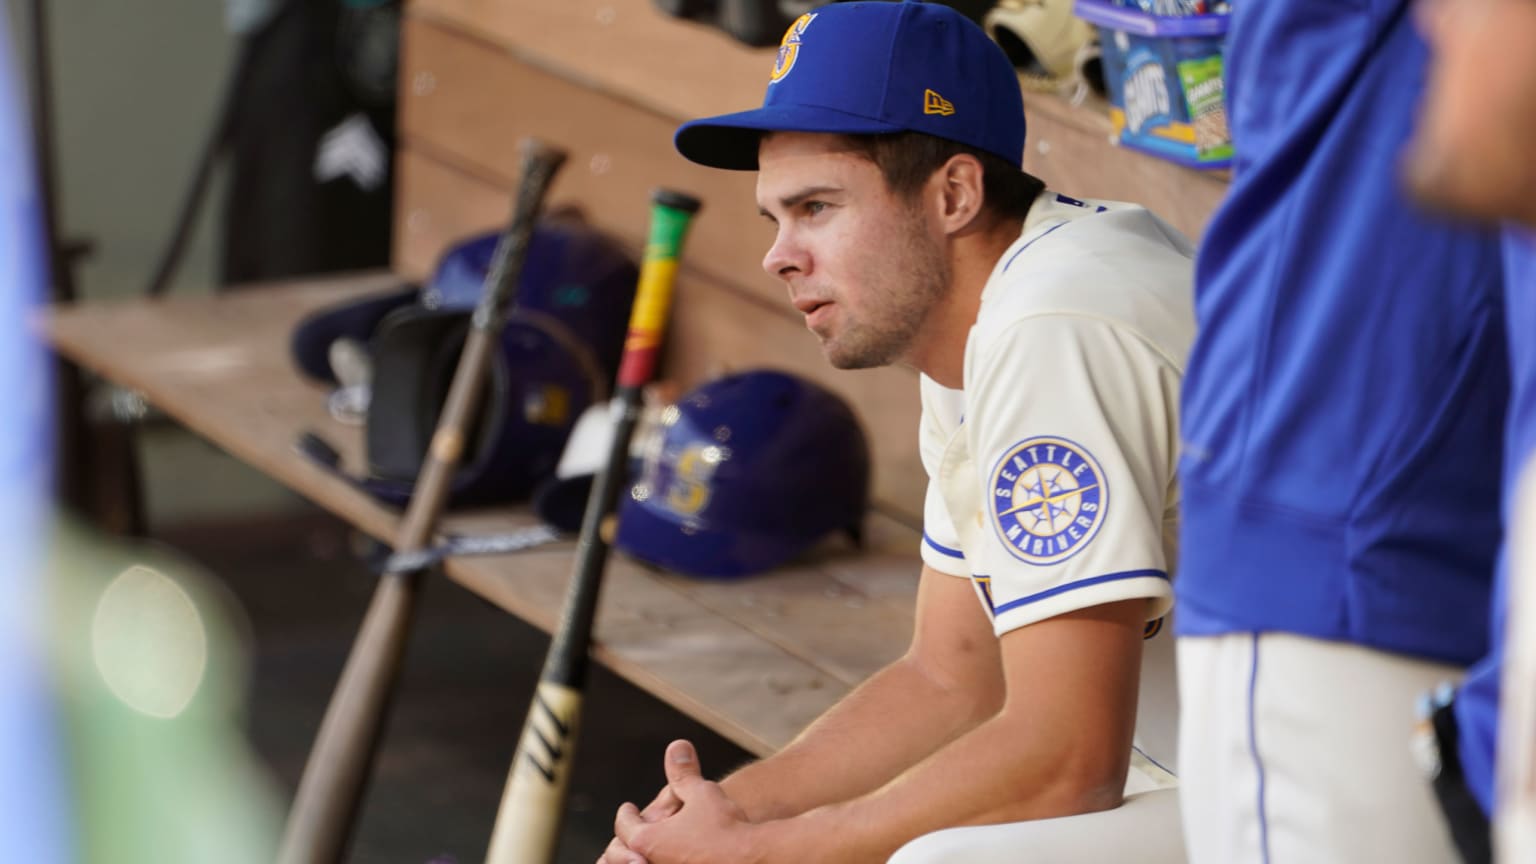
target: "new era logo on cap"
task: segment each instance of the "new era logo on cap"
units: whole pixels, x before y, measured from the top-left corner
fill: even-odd
[[[765,132],[803,132],[854,135],[918,132],[950,140],[999,156],[1014,166],[1020,165],[1024,141],[1024,112],[1017,74],[1004,52],[973,22],[950,7],[937,3],[856,0],[828,5],[800,16],[784,35],[761,108],[684,123],[674,138],[679,152],[692,161],[718,168],[756,170],[758,141]],[[965,111],[958,111],[951,98],[958,99]]]

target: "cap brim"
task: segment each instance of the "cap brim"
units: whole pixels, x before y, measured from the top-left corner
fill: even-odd
[[[899,126],[832,109],[805,105],[769,105],[758,109],[691,121],[681,126],[675,134],[674,143],[678,151],[689,160],[706,166],[730,170],[758,170],[758,143],[765,133],[794,131],[835,134],[883,134],[903,131]]]
[[[414,284],[376,295],[319,310],[304,319],[296,327],[291,338],[291,353],[298,368],[308,377],[324,383],[337,383],[329,362],[329,352],[332,342],[345,338],[367,342],[384,317],[397,309],[409,306],[420,293]]]

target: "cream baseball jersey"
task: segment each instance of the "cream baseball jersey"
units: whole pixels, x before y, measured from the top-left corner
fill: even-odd
[[[970,579],[998,634],[1068,612],[1124,599],[1146,598],[1149,641],[1144,662],[1138,742],[1153,760],[1173,759],[1177,715],[1172,640],[1160,623],[1172,604],[1171,572],[1177,556],[1179,494],[1176,476],[1180,379],[1193,333],[1191,243],[1147,210],[1134,205],[1073,199],[1046,190],[1033,205],[1020,237],[999,260],[989,279],[966,347],[963,390],[948,389],[922,375],[921,455],[929,478],[922,553],[925,563],[941,572]]]

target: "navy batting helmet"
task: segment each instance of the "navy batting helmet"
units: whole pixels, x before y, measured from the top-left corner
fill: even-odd
[[[501,329],[499,350],[493,352],[486,397],[468,432],[466,448],[451,485],[451,500],[456,504],[494,503],[526,497],[537,483],[552,474],[572,425],[587,407],[607,396],[607,386],[589,350],[556,321],[529,318],[514,314]],[[421,313],[414,308],[400,311],[383,322],[373,339],[374,383],[367,414],[366,443],[370,490],[385,500],[403,504],[408,501],[449,390],[468,331],[467,313]]]
[[[614,241],[574,218],[542,220],[531,236],[516,296],[516,309],[527,315],[546,315],[556,319],[592,351],[610,386],[616,375],[638,274],[635,264]],[[388,314],[414,305],[426,310],[470,312],[479,299],[500,234],[488,233],[467,238],[453,246],[441,257],[431,280],[419,289],[408,285],[320,311],[301,322],[292,339],[292,354],[300,370],[317,381],[336,383],[327,358],[331,343],[344,337],[367,343]]]
[[[515,300],[519,313],[547,315],[557,320],[593,352],[610,385],[617,373],[638,276],[636,265],[614,241],[577,220],[543,220],[531,237]],[[422,292],[421,303],[428,308],[472,308],[479,298],[501,234],[487,233],[461,242],[442,257],[431,282]]]
[[[544,219],[532,234],[518,285],[515,313],[506,321],[490,372],[488,392],[450,489],[453,504],[493,503],[527,497],[534,485],[552,473],[570,429],[587,406],[606,398],[618,368],[638,269],[616,243],[576,220]],[[442,257],[432,280],[422,290],[397,289],[320,312],[303,322],[293,336],[293,353],[299,368],[315,379],[333,381],[329,348],[340,338],[366,342],[371,363],[371,392],[366,397],[367,477],[355,478],[376,497],[401,505],[408,500],[442,406],[500,235],[487,233],[457,244]]]
[[[782,372],[761,370],[726,376],[693,390],[664,412],[656,440],[649,444],[641,474],[621,503],[615,546],[638,558],[689,575],[720,578],[738,577],[770,569],[795,557],[828,533],[846,528],[857,538],[868,497],[870,462],[866,440],[852,411],[840,398],[814,384]]]

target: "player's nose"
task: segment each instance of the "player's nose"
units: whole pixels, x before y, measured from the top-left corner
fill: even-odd
[[[809,253],[795,240],[794,233],[786,226],[780,226],[771,245],[762,262],[763,269],[770,275],[787,281],[796,274],[803,275],[809,271]]]

